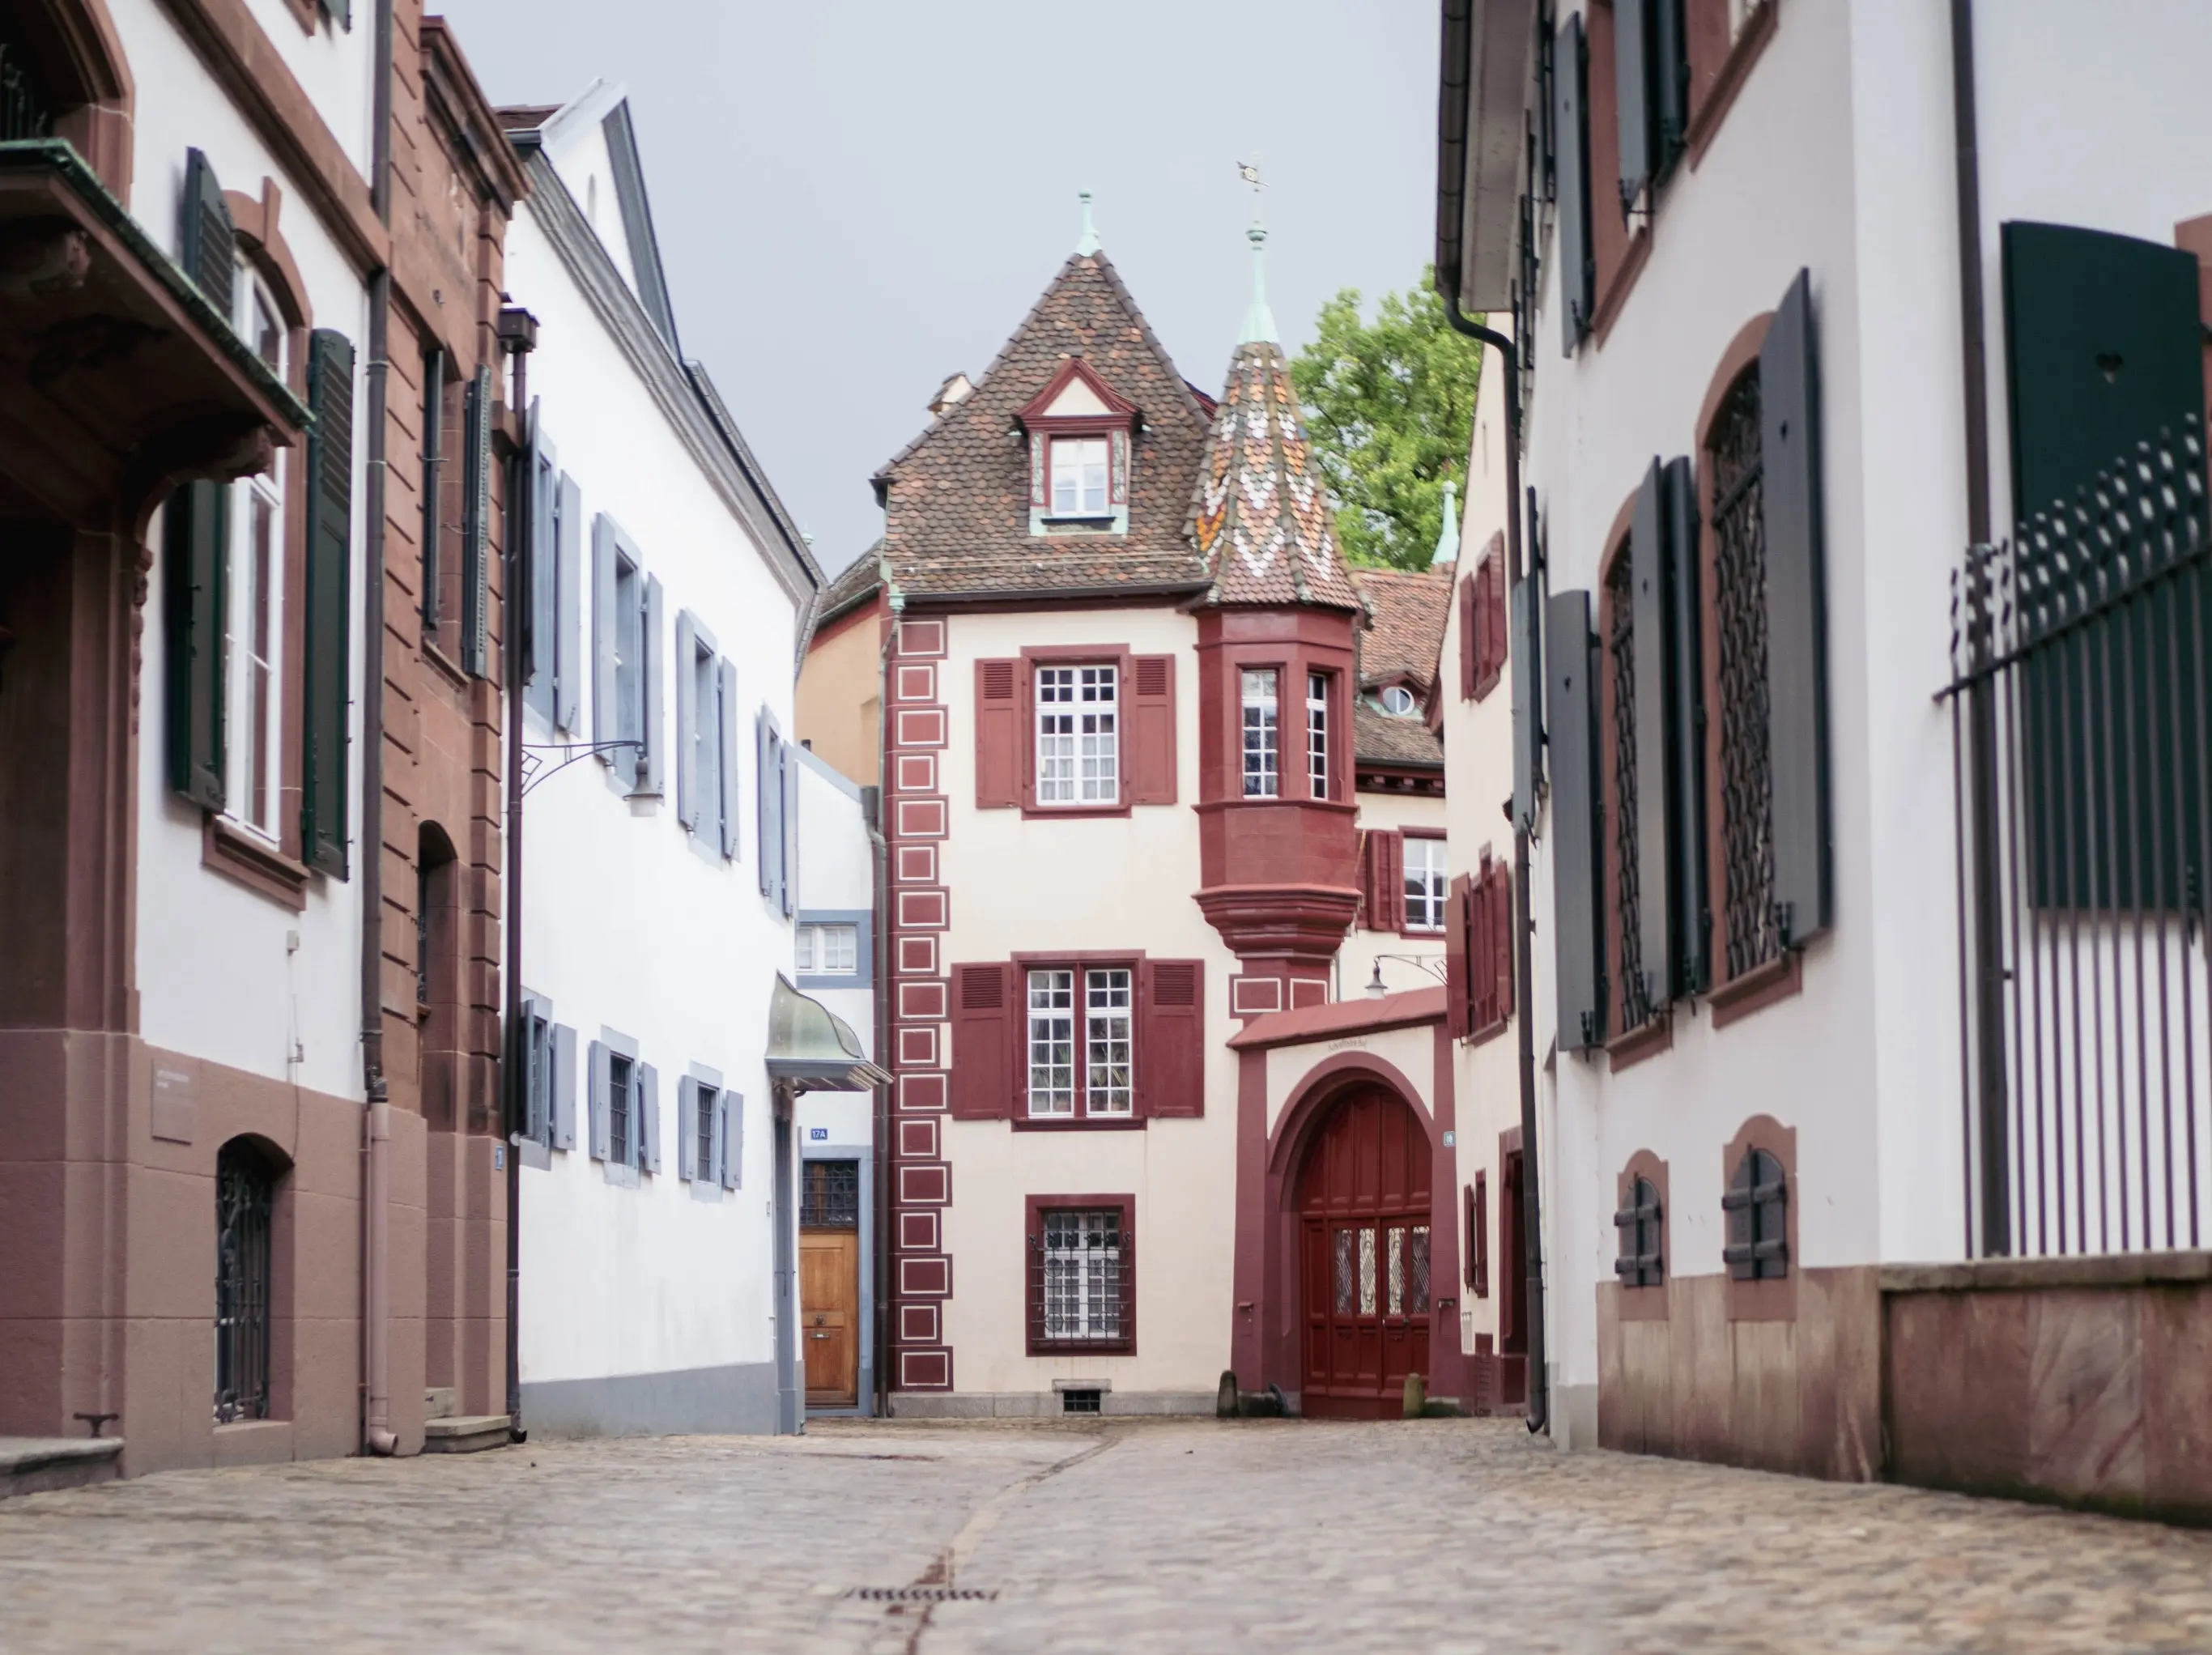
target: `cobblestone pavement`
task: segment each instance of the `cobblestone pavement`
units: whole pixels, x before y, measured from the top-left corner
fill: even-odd
[[[1596,1652],[2212,1650],[2212,1535],[1886,1487],[1845,1487],[1605,1453],[1557,1454],[1510,1423],[1106,1422],[1048,1426],[816,1425],[805,1439],[665,1439],[533,1445],[474,1457],[192,1472],[0,1502],[0,1650],[741,1650],[943,1655],[1125,1651]],[[986,1601],[893,1602],[848,1592],[919,1585],[995,1593]]]

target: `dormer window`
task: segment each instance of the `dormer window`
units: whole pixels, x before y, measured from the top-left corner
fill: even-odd
[[[1419,702],[1411,690],[1401,685],[1391,685],[1382,690],[1379,699],[1382,711],[1391,716],[1402,717],[1412,715],[1418,709]]]
[[[1015,416],[1027,441],[1030,471],[1029,532],[1033,536],[1126,533],[1133,438],[1141,423],[1138,408],[1108,386],[1079,356],[1066,357],[1047,386]]]
[[[1109,440],[1105,437],[1056,438],[1050,442],[1052,515],[1055,518],[1103,517],[1109,516]]]

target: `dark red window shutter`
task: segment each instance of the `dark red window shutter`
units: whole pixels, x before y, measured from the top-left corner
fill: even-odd
[[[1481,623],[1479,592],[1480,572],[1461,578],[1459,625],[1460,696],[1465,701],[1477,697],[1480,664]]]
[[[1477,700],[1485,697],[1497,686],[1503,674],[1507,654],[1507,611],[1502,538],[1496,535],[1472,579],[1468,629],[1472,636],[1473,681],[1468,694]]]
[[[1136,1057],[1140,1112],[1160,1117],[1199,1117],[1204,1116],[1204,1010],[1203,961],[1161,959],[1141,961],[1139,970],[1141,1030]]]
[[[950,1085],[950,1111],[956,1119],[987,1119],[1007,1116],[1012,1109],[1012,1033],[1020,1010],[1014,991],[1021,979],[1016,968],[1000,963],[958,964],[953,968],[952,1046]]]
[[[1462,873],[1451,880],[1446,931],[1447,1032],[1451,1038],[1463,1038],[1469,1031],[1470,982],[1469,916],[1475,898],[1469,879]]]
[[[1132,804],[1173,804],[1176,800],[1176,658],[1171,655],[1141,655],[1134,658],[1131,667],[1130,707],[1126,740],[1126,768]]]
[[[1396,831],[1375,831],[1369,835],[1375,861],[1375,929],[1402,932],[1406,916],[1403,843],[1402,837]]]
[[[979,808],[1015,807],[1020,802],[1022,708],[1018,691],[1018,661],[1009,659],[977,660],[976,666],[976,804]]]
[[[1486,1171],[1477,1170],[1472,1184],[1467,1189],[1468,1232],[1468,1235],[1467,1284],[1477,1298],[1489,1297],[1489,1263]]]
[[[1358,894],[1358,902],[1354,923],[1359,928],[1375,928],[1375,910],[1369,831],[1357,829],[1355,844],[1355,865]]]

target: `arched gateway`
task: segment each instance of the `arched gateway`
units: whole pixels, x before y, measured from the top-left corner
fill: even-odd
[[[1329,1106],[1305,1147],[1296,1185],[1304,1375],[1302,1412],[1314,1417],[1397,1417],[1408,1372],[1429,1374],[1431,1311],[1431,1152],[1428,1132],[1408,1104],[1387,1087],[1369,1084],[1348,1092]]]

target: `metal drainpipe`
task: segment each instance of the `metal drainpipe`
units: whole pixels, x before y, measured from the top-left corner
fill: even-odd
[[[1548,1393],[1533,1021],[1531,876],[1528,832],[1516,822],[1514,840],[1516,1020],[1519,1097],[1522,1134],[1522,1229],[1527,1256],[1526,1305],[1528,1377],[1528,1427],[1533,1433],[1548,1431]],[[1455,331],[1498,350],[1504,363],[1508,438],[1506,457],[1508,591],[1523,579],[1519,452],[1522,438],[1519,372],[1514,342],[1507,336],[1465,317],[1455,293],[1443,295],[1448,319]],[[1532,602],[1531,625],[1538,622]]]
[[[507,544],[505,577],[508,719],[507,739],[507,943],[504,964],[506,1111],[501,1135],[507,1150],[506,1402],[512,1442],[527,1441],[522,1421],[519,1366],[520,1156],[517,1131],[526,1120],[527,1032],[521,1025],[524,685],[522,634],[530,623],[530,594],[524,576],[529,537],[534,531],[534,482],[530,448],[526,444],[509,467],[508,497],[504,525]],[[528,344],[510,346],[514,364],[514,412],[526,417]]]
[[[366,469],[361,862],[362,918],[362,1034],[365,1096],[362,1263],[363,1366],[366,1402],[362,1443],[372,1454],[391,1455],[398,1445],[391,1423],[389,1359],[390,1288],[388,1267],[390,1104],[382,1063],[381,937],[383,611],[386,528],[388,347],[391,276],[387,266],[372,273],[369,288],[369,335],[367,373],[368,446]],[[373,95],[372,205],[380,222],[389,228],[393,27],[392,0],[377,0],[374,33],[377,61]]]
[[[874,1247],[869,1267],[875,1283],[872,1334],[874,1360],[872,1373],[873,1412],[878,1418],[886,1415],[888,1394],[890,1247],[888,1240],[890,1085],[880,1082],[875,1086],[872,1139],[874,1149],[872,1235]],[[879,1064],[890,1021],[888,983],[888,845],[883,831],[881,784],[862,789],[863,809],[871,846],[874,922],[871,931],[874,1022],[869,1056]]]

